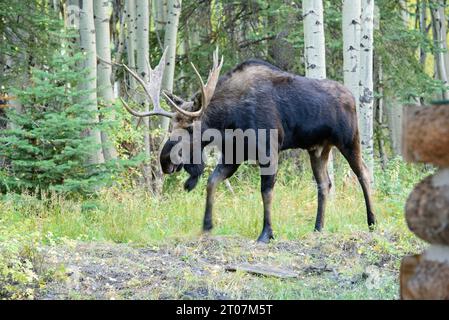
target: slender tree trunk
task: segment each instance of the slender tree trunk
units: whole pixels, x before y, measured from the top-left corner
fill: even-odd
[[[449,50],[447,38],[448,21],[446,15],[446,0],[440,0],[440,5],[438,9],[440,20],[441,18],[441,44],[443,48],[443,52],[444,62],[446,75],[449,79]]]
[[[154,19],[154,28],[159,46],[161,46],[160,47],[162,51],[164,46],[163,42],[164,32],[167,22],[167,0],[153,0],[152,3],[152,11]]]
[[[97,55],[101,57],[104,60],[111,61],[110,23],[109,6],[109,0],[96,0],[94,4],[95,26]],[[102,106],[105,107],[111,108],[114,101],[114,95],[111,81],[112,79],[112,65],[100,61],[97,66],[97,86],[98,98]],[[117,159],[117,153],[113,144],[105,131],[101,133],[104,157],[106,161]]]
[[[116,49],[115,58],[115,62],[121,63],[125,49],[126,37],[126,22],[127,20],[125,14],[125,9],[122,5],[119,9],[120,11],[119,17],[120,23],[119,30],[115,34],[116,39],[114,41],[114,45]],[[112,78],[114,82],[114,97],[117,99],[122,96],[121,93],[122,81],[121,77],[119,78],[116,76],[117,68],[116,71],[113,70]]]
[[[136,29],[137,27],[135,22],[136,20],[136,0],[125,0],[125,14],[127,21],[127,37],[126,35],[127,50],[128,66],[135,71],[136,67],[136,40],[137,42],[136,33]],[[131,96],[132,97],[134,96],[137,86],[136,82],[134,78],[130,77],[129,80],[129,84]]]
[[[155,27],[157,31],[161,31],[165,29],[167,21],[167,9],[168,5],[167,0],[153,0],[154,14],[154,21]]]
[[[421,0],[420,5],[419,17],[420,17],[419,21],[420,31],[422,33],[423,37],[427,38],[428,34],[427,29],[427,4],[426,0]],[[420,48],[420,63],[425,69],[425,65],[427,58],[427,53],[424,47],[422,45]]]
[[[164,38],[164,50],[167,49],[167,60],[162,85],[162,89],[172,92],[173,90],[174,77],[176,60],[177,46],[177,37],[178,27],[181,10],[182,0],[167,0],[167,12],[168,12]],[[152,185],[155,193],[161,193],[163,182],[163,176],[160,167],[157,163],[153,163],[152,168],[153,178]],[[167,133],[170,123],[168,118],[162,118],[154,122],[153,127],[159,126],[162,130],[162,132]],[[151,146],[153,150],[157,150],[160,148],[163,137],[152,137]],[[165,8],[165,1],[158,1],[155,8],[158,13],[160,19]],[[156,25],[161,22],[160,20]]]
[[[136,14],[137,38],[137,70],[140,76],[147,81],[149,81],[149,28],[150,24],[149,9],[149,0],[141,0],[136,2],[136,8],[137,16]],[[151,166],[150,164],[152,160],[151,158],[150,133],[149,129],[150,127],[150,122],[148,117],[143,119],[144,128],[143,132],[144,136],[144,151],[147,158],[143,166],[143,175],[145,184],[148,190],[153,189],[151,184],[152,180]],[[137,97],[140,104],[144,106],[145,111],[149,111],[149,102],[144,94],[140,93]]]
[[[323,0],[303,0],[304,31],[305,53],[305,62],[306,76],[311,78],[320,79],[326,79],[326,59],[325,55],[326,51],[325,42],[324,23]],[[334,173],[333,152],[331,152],[329,157],[328,172],[333,185],[335,185]],[[332,188],[331,193],[333,196],[335,188]]]
[[[165,70],[163,81],[162,85],[164,90],[172,91],[173,89],[174,76],[176,59],[177,45],[177,38],[179,19],[181,11],[182,0],[168,0],[168,16],[165,34],[164,43],[164,47],[167,48],[167,64]]]
[[[179,21],[181,10],[182,0],[167,0],[168,14],[164,40],[164,49],[167,48],[167,59],[162,86],[163,89],[169,91],[173,91],[174,76],[175,70],[177,47],[177,37]],[[166,119],[162,119],[162,126],[164,130],[168,130],[169,120],[165,118]]]
[[[79,34],[80,14],[79,0],[67,0],[65,12],[65,24],[66,28],[78,31]],[[79,41],[77,40],[73,40],[77,42]]]
[[[360,111],[359,124],[361,136],[361,141],[364,158],[371,176],[371,182],[374,183],[374,146],[373,137],[374,133],[373,129],[374,121],[373,122],[374,112],[374,98],[373,89],[374,85],[373,76],[373,49],[374,27],[374,0],[362,0],[362,20],[361,43],[361,49],[360,58],[361,62],[360,75]]]
[[[360,117],[359,103],[359,99],[360,94],[359,91],[360,53],[361,29],[361,0],[344,0],[343,5],[343,37],[344,59],[344,66],[343,70],[344,76],[344,83],[349,88],[356,100],[357,113]]]
[[[420,0],[419,7],[419,27],[423,38],[427,39],[428,37],[428,33],[427,22],[428,18],[427,9],[427,1],[425,0]],[[426,49],[424,45],[420,45],[420,58],[419,60],[422,67],[422,70],[426,71],[427,53]],[[422,97],[420,100],[421,105],[425,104],[424,103],[424,99]]]
[[[403,116],[402,109],[399,102],[396,99],[392,98],[385,104],[385,111],[392,144],[392,150],[395,156],[401,156],[402,152],[402,122]]]
[[[434,41],[435,45],[435,61],[436,69],[438,76],[439,80],[441,80],[446,87],[442,92],[442,96],[444,100],[449,99],[448,79],[448,75],[447,71],[449,67],[446,67],[446,61],[449,59],[447,50],[448,46],[447,41],[447,27],[444,10],[445,6],[444,1],[440,0],[441,1],[436,1],[431,9],[432,24]]]
[[[379,153],[379,158],[381,161],[381,166],[382,170],[385,170],[387,165],[388,159],[385,149],[385,139],[389,136],[384,134],[386,126],[384,125],[385,105],[384,87],[383,64],[383,60],[381,55],[375,55],[374,58],[375,60],[374,67],[376,71],[374,84],[377,92],[378,98],[375,99],[375,112],[377,127],[377,132],[376,136]],[[374,30],[380,31],[380,9],[378,5],[375,5],[374,10]]]
[[[84,68],[87,72],[86,78],[82,86],[86,93],[84,100],[87,104],[86,110],[93,115],[91,120],[94,127],[99,123],[97,103],[97,61],[96,48],[95,29],[93,7],[93,2],[89,0],[80,0],[80,46],[81,50],[85,56]],[[104,158],[102,148],[101,132],[97,129],[89,129],[87,133],[95,142],[97,146],[97,149],[92,151],[89,157],[88,162],[91,164],[99,164],[104,163]]]
[[[379,152],[379,158],[381,159],[382,169],[385,169],[388,161],[386,151],[385,153],[384,130],[384,100],[383,67],[382,58],[377,56],[377,71],[378,69],[377,76],[377,90],[379,97],[377,100],[377,116],[378,132],[377,137]]]
[[[323,7],[322,0],[303,0],[304,29],[306,74],[307,77],[319,79],[325,79],[326,77],[325,42],[324,31],[324,26]]]

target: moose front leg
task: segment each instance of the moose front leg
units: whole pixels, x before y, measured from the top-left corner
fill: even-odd
[[[212,218],[212,213],[214,202],[214,197],[216,189],[219,183],[229,178],[236,172],[240,165],[230,165],[218,164],[211,175],[208,180],[207,189],[206,207],[203,225],[203,231],[207,232],[213,229],[213,225]]]
[[[275,182],[276,176],[274,175],[261,175],[261,192],[263,201],[264,211],[264,215],[263,228],[262,232],[257,241],[263,243],[269,243],[273,239],[274,239],[271,222],[271,211],[273,195],[273,190]]]

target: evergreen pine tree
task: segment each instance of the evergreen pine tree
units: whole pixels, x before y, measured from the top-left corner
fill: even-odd
[[[119,162],[114,161],[99,165],[88,165],[87,157],[93,149],[101,148],[101,145],[96,145],[93,139],[85,134],[88,130],[97,129],[107,130],[108,123],[102,123],[100,128],[98,123],[92,123],[92,115],[87,113],[85,106],[91,101],[83,101],[82,97],[87,93],[79,89],[78,84],[87,76],[76,67],[83,58],[81,54],[74,54],[67,46],[64,50],[58,50],[49,61],[49,65],[42,69],[31,69],[31,85],[24,89],[16,90],[15,94],[23,106],[22,112],[18,113],[10,109],[7,114],[10,125],[9,129],[0,131],[0,157],[4,158],[7,166],[0,178],[0,188],[4,191],[20,191],[27,190],[32,191],[53,190],[71,193],[90,193],[110,182],[112,173],[120,167]]]

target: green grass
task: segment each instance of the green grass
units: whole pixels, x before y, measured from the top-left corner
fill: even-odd
[[[0,203],[0,218],[3,225],[18,226],[25,232],[39,231],[44,236],[50,233],[56,238],[64,238],[88,240],[107,240],[117,242],[132,242],[142,244],[163,242],[172,237],[191,238],[198,236],[201,230],[205,199],[204,182],[193,193],[187,193],[177,188],[173,191],[168,191],[158,200],[140,191],[125,191],[117,189],[109,189],[102,192],[97,198],[83,201],[69,200],[57,195],[51,195],[40,200],[30,195],[6,195]],[[214,214],[215,227],[213,235],[237,235],[253,239],[257,238],[262,226],[262,202],[257,181],[251,177],[246,181],[239,176],[231,180],[235,190],[234,196],[222,185],[217,193]],[[285,183],[280,179],[276,186],[273,207],[273,226],[277,238],[285,240],[297,240],[313,231],[317,202],[316,190],[311,175],[307,172],[301,178]],[[328,203],[325,230],[332,233],[344,233],[349,234],[355,231],[367,230],[365,207],[362,194],[358,185],[352,178],[343,178],[338,176],[335,198]],[[378,191],[373,195],[379,230],[408,235],[403,216],[403,207],[410,187],[401,194],[386,195]]]
[[[157,243],[173,237],[197,237],[201,230],[205,198],[205,193],[200,191],[191,193],[177,192],[169,196],[165,195],[163,199],[155,200],[141,192],[127,192],[123,193],[118,190],[108,190],[101,194],[100,198],[84,202],[65,200],[56,196],[41,201],[31,196],[9,196],[0,205],[2,223],[9,225],[20,225],[24,232],[39,230],[44,235],[51,233],[57,238],[63,237],[72,239],[95,240],[108,240],[116,242],[133,242],[142,244]],[[273,225],[277,238],[287,240],[296,240],[310,233],[314,226],[316,210],[316,191],[311,180],[303,179],[293,185],[277,185],[273,205]],[[238,235],[252,239],[256,239],[262,228],[262,202],[259,192],[253,188],[246,189],[237,186],[235,196],[222,187],[217,193],[214,213],[215,227],[213,234],[220,235]],[[325,230],[332,233],[348,233],[367,229],[365,207],[362,195],[357,185],[353,184],[338,189],[336,196],[328,205]],[[406,233],[403,216],[403,208],[393,201],[375,195],[374,201],[380,229],[403,233]]]
[[[182,243],[197,240],[201,233],[205,196],[205,178],[193,193],[187,193],[181,190],[179,180],[186,176],[172,178],[167,183],[163,197],[155,198],[141,191],[113,188],[103,191],[95,198],[79,200],[65,198],[55,194],[38,199],[31,195],[5,195],[0,204],[0,250],[11,252],[12,243],[17,244],[16,255],[21,254],[28,258],[33,249],[43,245],[57,245],[66,241],[131,243],[140,247],[166,245],[170,243]],[[421,168],[408,166],[392,161],[386,173],[379,172],[376,176],[377,185],[374,200],[378,223],[377,229],[372,235],[375,247],[360,246],[359,251],[369,263],[371,254],[374,262],[379,258],[378,252],[399,255],[416,250],[418,242],[406,227],[403,210],[405,201],[413,185],[427,173]],[[299,176],[291,166],[284,166],[281,170],[275,192],[272,215],[276,242],[289,241],[300,242],[311,238],[316,214],[316,190],[311,174],[307,171]],[[257,238],[262,228],[262,204],[256,172],[254,168],[244,168],[231,181],[235,191],[234,196],[222,185],[216,195],[213,236],[240,237],[250,242]],[[328,239],[350,239],[353,235],[367,232],[365,207],[361,191],[355,180],[346,176],[347,168],[337,166],[336,194],[327,207],[325,230]],[[253,291],[250,298],[336,298],[345,299],[369,297],[392,298],[395,291],[394,278],[383,288],[387,293],[378,292],[368,295],[365,287],[354,289],[340,288],[338,296],[335,291],[335,281],[317,276],[288,284],[268,279],[257,281],[251,280]],[[200,280],[192,277],[187,286]],[[17,275],[21,275],[23,271],[19,263]],[[28,267],[33,272],[37,271],[32,267]]]

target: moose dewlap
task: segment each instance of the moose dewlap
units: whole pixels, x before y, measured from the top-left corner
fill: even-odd
[[[406,106],[404,111],[406,116],[404,129],[403,142],[403,155],[407,161],[412,162],[427,163],[442,167],[449,167],[449,101],[448,104],[442,104],[429,107]]]
[[[444,177],[449,174],[449,170],[442,170],[434,176],[429,177],[417,185],[407,201],[406,210],[406,219],[409,227],[412,232],[422,239],[433,244],[442,244],[449,245],[449,180],[445,181]]]

